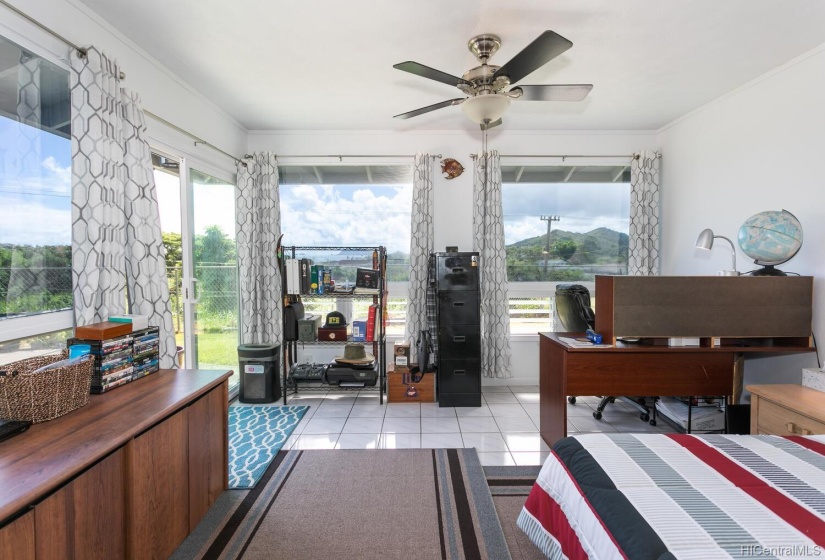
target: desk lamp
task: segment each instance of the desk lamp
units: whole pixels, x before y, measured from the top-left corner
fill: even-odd
[[[712,230],[708,228],[701,232],[695,244],[695,247],[704,250],[709,250],[712,248],[715,238],[720,238],[725,240],[731,245],[732,255],[732,270],[727,270],[719,271],[718,275],[723,276],[739,276],[739,273],[736,269],[736,261],[735,248],[731,240],[726,237],[714,234]]]

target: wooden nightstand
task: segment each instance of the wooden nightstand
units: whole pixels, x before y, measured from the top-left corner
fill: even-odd
[[[777,384],[775,385],[750,385],[746,387],[752,394],[751,407],[751,434],[798,435],[825,434],[825,393],[801,385],[789,384]]]

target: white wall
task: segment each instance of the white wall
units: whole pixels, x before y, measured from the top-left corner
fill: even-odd
[[[138,46],[115,31],[102,19],[77,0],[40,0],[36,2],[21,0],[10,0],[11,4],[80,47],[94,46],[116,60],[126,75],[123,86],[140,94],[145,109],[158,116],[238,157],[242,156],[246,146],[247,136],[245,128],[204,96],[180,80],[158,61],[147,54]],[[14,41],[68,67],[68,56],[75,56],[73,50],[6,8],[0,5],[0,33]],[[191,139],[150,118],[147,123],[151,137],[176,146],[207,161],[218,161],[221,166],[234,168],[234,161],[205,146],[196,147]]]
[[[469,133],[456,131],[418,132],[367,131],[363,132],[339,131],[291,131],[287,132],[250,132],[248,151],[275,151],[282,163],[338,163],[338,158],[296,159],[291,161],[288,155],[400,155],[399,161],[410,162],[412,154],[424,151],[456,159],[466,168],[464,174],[453,180],[445,180],[436,166],[434,184],[435,198],[434,233],[436,250],[443,250],[448,245],[457,245],[462,252],[472,250],[472,175],[473,161],[469,155],[481,150],[481,132]],[[550,154],[583,155],[629,155],[639,150],[656,147],[655,133],[649,132],[556,132],[544,133],[510,131],[503,127],[489,132],[488,149],[498,149],[505,162],[507,155]],[[485,384],[538,384],[538,336],[517,336],[512,341],[514,378],[509,380],[482,379]],[[540,160],[545,164],[556,160]]]
[[[786,209],[798,217],[803,227],[805,240],[797,256],[779,268],[814,277],[814,331],[819,341],[825,342],[825,183],[821,164],[825,150],[825,105],[822,94],[825,89],[825,44],[658,131],[658,143],[662,152],[662,274],[680,275],[713,274],[718,270],[730,267],[730,251],[722,241],[710,253],[694,249],[695,240],[702,229],[709,228],[736,241],[739,227],[746,218],[761,211]],[[802,367],[815,367],[817,359],[812,355],[749,360],[746,366],[746,382],[800,382]],[[737,246],[737,266],[743,272],[756,268]]]

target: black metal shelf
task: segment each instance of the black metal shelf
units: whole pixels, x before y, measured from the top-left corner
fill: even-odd
[[[333,292],[334,293],[314,294],[300,294],[303,296],[314,299],[358,299],[377,298],[380,294],[376,292],[367,294],[361,293]]]
[[[353,340],[351,335],[339,341],[321,341],[317,340],[311,341],[294,341],[296,345],[303,346],[332,346],[344,344],[352,342],[361,343],[365,345],[372,344],[381,344],[385,343],[385,337],[382,336],[380,340],[370,341],[363,341],[361,340],[357,341]]]
[[[379,400],[382,405],[386,388],[386,333],[384,327],[384,319],[386,315],[386,285],[385,281],[387,259],[386,248],[382,246],[345,247],[295,246],[282,246],[284,260],[281,265],[282,278],[285,278],[285,262],[287,257],[295,258],[297,252],[364,252],[377,253],[379,274],[378,284],[379,290],[374,293],[333,292],[321,294],[287,294],[285,282],[282,287],[282,297],[294,301],[300,298],[303,302],[323,300],[370,300],[378,305],[375,319],[376,339],[372,341],[353,341],[351,335],[339,341],[284,341],[282,356],[283,404],[287,404],[289,396],[305,392],[334,391],[349,391],[358,390],[379,392]],[[378,382],[375,387],[355,386],[350,387],[311,381],[302,381],[295,383],[288,379],[288,373],[292,365],[298,361],[299,348],[310,347],[341,346],[350,342],[358,342],[367,345],[373,345],[376,356],[378,369]]]

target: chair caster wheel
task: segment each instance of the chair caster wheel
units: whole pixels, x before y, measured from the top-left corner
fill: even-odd
[[[651,419],[649,422],[650,425],[652,426],[656,426],[657,422],[655,419]]]
[[[600,420],[602,417],[602,413],[598,411],[594,411],[596,412],[593,412],[593,417],[598,420]]]
[[[649,421],[650,417],[648,413],[641,413],[640,415],[640,419],[645,422]]]
[[[567,399],[570,404],[575,404],[576,402],[576,397],[574,396],[569,396],[568,399]]]

